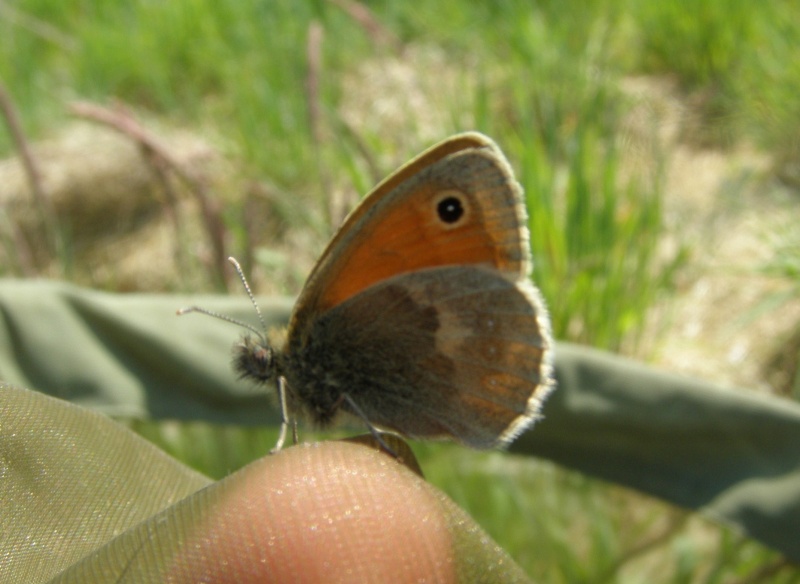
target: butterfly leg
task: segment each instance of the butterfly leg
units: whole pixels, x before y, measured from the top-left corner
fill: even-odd
[[[399,460],[401,458],[383,439],[380,432],[375,428],[361,409],[347,393],[342,393],[341,396],[344,401],[346,401],[348,405],[354,413],[358,415],[366,425],[371,434],[376,441],[385,452],[394,458]]]
[[[289,424],[285,382],[285,378],[279,375],[277,382],[277,388],[280,406],[281,422],[279,437],[275,446],[270,450],[270,454],[274,454],[280,451],[283,447],[287,434]],[[293,425],[293,435],[294,443],[297,444],[297,427],[295,421]]]

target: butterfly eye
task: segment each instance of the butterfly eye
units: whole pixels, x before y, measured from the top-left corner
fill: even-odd
[[[465,210],[461,200],[459,197],[452,195],[448,195],[439,201],[436,208],[439,219],[443,222],[450,225],[454,224],[460,220],[465,214]]]

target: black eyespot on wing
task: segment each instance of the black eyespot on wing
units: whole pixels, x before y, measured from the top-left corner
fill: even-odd
[[[440,201],[437,205],[437,213],[440,220],[448,224],[453,224],[460,220],[464,216],[465,212],[462,202],[457,196],[448,196]]]

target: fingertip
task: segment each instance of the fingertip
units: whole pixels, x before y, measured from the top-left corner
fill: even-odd
[[[392,457],[363,445],[341,442],[326,442],[296,446],[260,460],[247,467],[217,507],[224,514],[223,521],[212,526],[211,540],[231,548],[239,564],[258,567],[251,577],[237,570],[238,582],[259,581],[266,576],[274,582],[366,581],[417,582],[423,580],[441,582],[455,581],[451,534],[441,501],[432,488]]]

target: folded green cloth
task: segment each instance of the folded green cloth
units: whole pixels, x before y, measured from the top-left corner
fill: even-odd
[[[680,506],[703,512],[800,561],[800,405],[791,401],[720,386],[650,369],[632,361],[584,347],[561,343],[556,346],[557,389],[544,406],[545,419],[511,445],[512,452],[544,457],[571,468],[648,493]],[[230,367],[230,347],[240,332],[231,324],[196,315],[176,316],[175,310],[193,303],[252,323],[257,321],[249,301],[244,297],[141,295],[111,295],[55,282],[0,280],[0,381],[45,392],[114,415],[204,420],[240,424],[278,423],[278,415],[263,392],[237,380]],[[286,322],[292,305],[289,300],[263,300],[260,305],[269,324]]]

